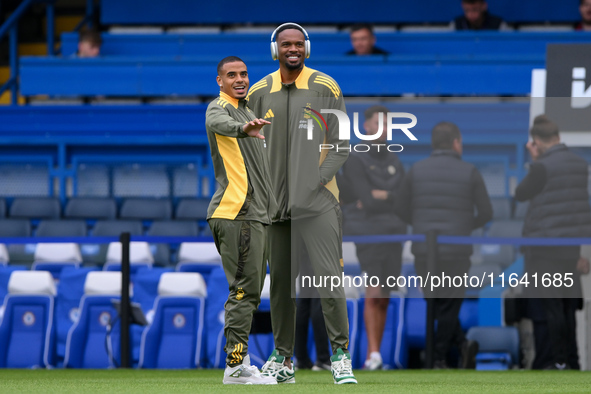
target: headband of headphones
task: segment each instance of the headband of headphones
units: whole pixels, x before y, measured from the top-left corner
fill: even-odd
[[[292,26],[297,29],[301,31],[305,36],[305,57],[309,59],[310,53],[310,47],[311,47],[309,38],[308,34],[304,28],[298,24],[290,22],[279,25],[273,32],[271,36],[271,52],[273,60],[277,60],[278,56],[278,49],[277,44],[275,40],[277,32],[282,28],[288,26]]]

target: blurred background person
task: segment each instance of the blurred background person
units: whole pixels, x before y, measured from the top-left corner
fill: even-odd
[[[463,14],[455,19],[452,23],[455,30],[504,30],[509,29],[507,25],[500,17],[492,15],[488,11],[488,3],[484,0],[462,0],[461,4],[463,12]]]
[[[386,55],[390,53],[380,48],[376,47],[376,38],[374,34],[372,25],[365,23],[360,23],[352,26],[350,30],[350,36],[352,49],[345,54],[350,55],[356,55],[360,56],[369,55]]]
[[[581,17],[581,21],[575,26],[575,30],[580,31],[591,31],[591,0],[580,0],[579,10]]]
[[[387,118],[388,109],[383,106],[372,106],[365,111],[365,120],[363,125],[366,135],[374,135],[381,131],[380,137],[371,143],[384,145],[379,148],[370,144],[372,149],[367,152],[352,152],[343,169],[344,184],[349,186],[342,189],[347,195],[342,198],[351,202],[343,207],[344,225],[344,233],[348,235],[392,234],[406,234],[406,225],[394,212],[394,204],[404,177],[404,168],[396,153],[389,152],[386,148],[388,123]],[[374,276],[380,278],[380,285],[376,287],[366,287],[365,295],[364,319],[368,342],[368,348],[364,368],[368,370],[382,369],[383,363],[380,348],[387,316],[390,288],[386,285],[388,276],[400,276],[402,257],[402,245],[398,243],[368,244],[356,243],[356,251],[361,268],[369,277]]]
[[[589,205],[588,182],[588,163],[561,143],[558,126],[544,115],[537,116],[530,131],[531,139],[526,146],[532,158],[528,174],[517,187],[515,197],[517,201],[530,201],[523,228],[523,237],[591,237],[591,209]],[[571,287],[562,286],[543,288],[540,293],[528,286],[528,295],[540,298],[532,301],[534,310],[538,308],[538,313],[532,312],[534,322],[542,320],[540,313],[547,323],[547,335],[534,327],[534,335],[536,343],[536,357],[533,368],[554,369],[579,369],[578,356],[572,356],[572,349],[576,349],[576,325],[575,312],[581,306],[579,301],[582,294],[579,272],[587,271],[584,259],[580,259],[580,245],[554,247],[540,246],[530,246],[525,248],[525,271],[530,274],[538,274],[539,279],[547,275],[560,274],[562,279],[568,273],[574,281]],[[548,341],[540,341],[543,336]]]
[[[404,221],[412,225],[414,234],[425,234],[434,230],[440,235],[469,236],[472,231],[483,226],[492,219],[493,213],[491,202],[481,174],[473,164],[462,161],[462,137],[458,126],[449,122],[440,122],[433,128],[431,142],[433,151],[430,157],[414,164],[404,179],[396,206],[396,212]],[[473,341],[466,340],[458,317],[465,294],[465,287],[440,287],[434,295],[424,289],[425,297],[434,297],[435,318],[437,322],[435,341],[434,368],[445,369],[448,365],[446,359],[451,346],[458,346],[462,354],[461,368],[474,368],[478,344]],[[436,265],[437,272],[430,272],[431,276],[443,273],[449,276],[462,276],[468,273],[471,264],[470,257],[473,252],[472,245],[455,245],[443,244],[438,247]],[[425,244],[415,242],[412,246],[417,274],[425,278],[427,275],[427,252]]]
[[[91,29],[83,31],[79,34],[78,50],[77,56],[81,58],[93,58],[99,56],[102,43],[101,35],[98,31]]]

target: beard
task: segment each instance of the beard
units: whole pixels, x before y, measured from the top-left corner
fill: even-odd
[[[300,63],[294,64],[290,63],[286,61],[284,64],[285,64],[286,68],[293,71],[297,70],[302,69],[303,65],[303,61],[298,62]]]

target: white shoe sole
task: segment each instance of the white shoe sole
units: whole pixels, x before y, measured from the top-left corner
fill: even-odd
[[[334,384],[356,384],[358,383],[356,379],[354,378],[348,378],[341,380],[337,382],[338,381],[334,381]]]
[[[278,382],[260,383],[247,382],[229,381],[225,381],[224,379],[223,384],[232,385],[276,385],[277,383]]]

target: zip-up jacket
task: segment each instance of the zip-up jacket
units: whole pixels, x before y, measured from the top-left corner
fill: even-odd
[[[220,187],[215,192],[209,206],[207,219],[216,218],[235,220],[249,220],[258,221],[265,224],[270,224],[277,212],[277,206],[271,188],[269,173],[268,160],[264,151],[264,142],[257,138],[250,138],[243,130],[244,124],[256,118],[246,105],[246,101],[236,99],[220,91],[220,96],[210,103],[206,112],[206,127],[216,180]]]
[[[332,114],[320,114],[322,109],[335,109],[345,112],[346,108],[340,87],[332,78],[323,73],[304,67],[296,80],[288,85],[282,83],[279,69],[251,86],[247,99],[248,105],[254,112],[257,117],[272,121],[261,130],[266,138],[271,174],[271,181],[280,212],[280,220],[297,219],[319,215],[332,209],[338,202],[338,188],[336,184],[335,175],[346,160],[349,154],[349,140],[339,140],[339,124],[337,116]],[[308,128],[309,120],[312,125],[311,137]]]

